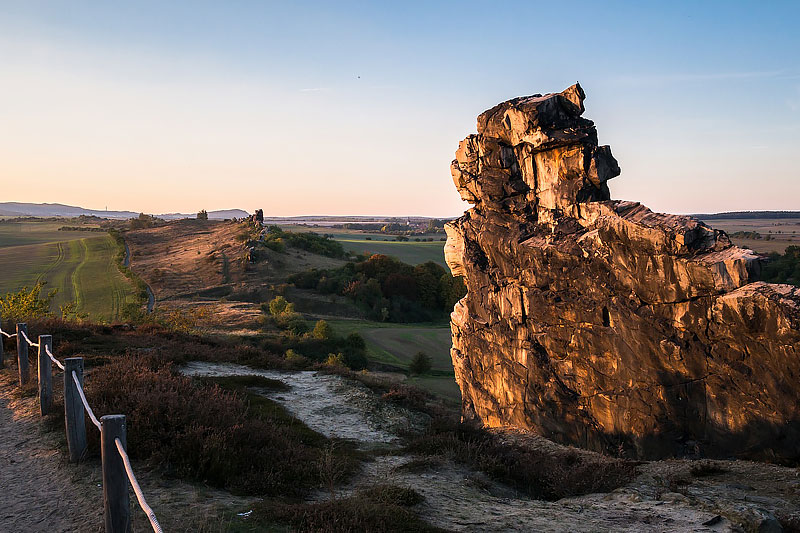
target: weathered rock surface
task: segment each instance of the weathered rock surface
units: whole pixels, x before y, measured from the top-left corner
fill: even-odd
[[[447,227],[446,260],[455,275],[464,275],[468,292],[452,312],[453,362],[463,398],[463,414],[491,427],[510,426],[533,430],[550,439],[601,451],[621,451],[644,458],[691,454],[799,460],[800,451],[800,288],[749,281],[758,268],[758,258],[750,251],[733,246],[726,234],[689,217],[654,213],[638,203],[611,200],[606,182],[621,172],[608,146],[599,146],[593,122],[582,117],[584,92],[577,84],[560,93],[518,98],[500,104],[478,116],[478,132],[460,143],[451,170],[457,190],[473,207]]]

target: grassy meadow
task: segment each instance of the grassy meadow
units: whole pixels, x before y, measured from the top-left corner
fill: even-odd
[[[344,336],[354,332],[360,334],[366,342],[368,358],[372,361],[395,367],[399,370],[408,370],[409,363],[417,352],[423,352],[431,358],[432,370],[427,375],[410,377],[408,382],[448,400],[461,401],[460,390],[455,382],[450,353],[451,341],[449,324],[402,324],[375,322],[363,320],[327,320],[337,334]]]
[[[15,292],[24,286],[31,287],[40,281],[45,283],[45,293],[57,287],[58,292],[53,300],[52,311],[58,313],[60,304],[76,301],[78,313],[87,313],[92,320],[108,321],[116,319],[126,303],[135,301],[131,284],[118,270],[114,260],[118,250],[116,243],[108,234],[100,232],[70,231],[57,231],[64,224],[47,222],[0,223],[0,293]]]

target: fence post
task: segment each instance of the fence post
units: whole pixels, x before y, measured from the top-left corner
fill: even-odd
[[[28,344],[20,332],[24,332],[27,336],[27,327],[26,323],[20,323],[16,324],[17,342],[18,366],[20,386],[24,385],[29,381],[30,377],[28,354]]]
[[[127,449],[126,434],[126,417],[122,415],[107,415],[100,418],[101,431],[102,475],[104,499],[104,516],[106,533],[127,533],[131,532],[130,507],[130,500],[127,476],[123,460],[116,446],[115,439],[120,438],[123,449]]]
[[[52,365],[51,360],[46,351],[48,347],[52,353],[52,335],[39,335],[38,366],[39,397],[40,403],[40,412],[42,416],[49,414],[52,404]]]
[[[4,368],[4,346],[3,348],[4,340],[3,335],[0,335],[0,369]],[[2,330],[2,315],[0,315],[0,330]]]
[[[81,385],[83,385],[83,358],[65,358],[64,365],[64,399],[66,432],[70,461],[77,462],[81,460],[86,450],[87,446],[84,408],[72,376],[74,370]]]

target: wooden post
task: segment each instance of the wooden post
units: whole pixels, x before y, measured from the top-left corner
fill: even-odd
[[[52,353],[52,335],[39,335],[38,368],[39,395],[40,405],[40,412],[42,416],[48,415],[52,405],[52,362],[46,351],[48,347]]]
[[[29,381],[30,377],[28,354],[28,344],[20,332],[24,332],[27,336],[27,326],[25,322],[16,324],[18,364],[20,386],[24,385]]]
[[[4,346],[3,348],[4,340],[4,336],[0,334],[0,369],[4,368]],[[0,315],[0,330],[2,330],[2,315]]]
[[[84,408],[72,376],[74,370],[81,385],[83,385],[83,358],[66,358],[64,364],[65,368],[64,375],[64,399],[66,432],[70,462],[79,462],[86,452],[87,446]]]
[[[126,434],[126,417],[122,415],[107,415],[100,418],[101,428],[102,476],[104,499],[104,513],[105,529],[107,533],[127,533],[131,532],[130,500],[127,476],[123,460],[116,446],[115,439],[120,439],[123,449],[127,449]]]

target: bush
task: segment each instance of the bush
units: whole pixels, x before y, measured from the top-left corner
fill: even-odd
[[[442,318],[452,311],[454,304],[467,293],[461,278],[454,278],[441,266],[432,262],[412,266],[385,255],[376,254],[355,263],[349,263],[337,269],[325,270],[311,270],[289,276],[288,281],[303,289],[313,289],[322,294],[336,294],[348,297],[364,310],[369,317],[375,320],[387,320],[395,322],[419,322]]]
[[[269,502],[256,507],[256,519],[276,520],[290,525],[293,531],[323,533],[346,532],[411,532],[422,533],[444,531],[428,524],[418,518],[405,504],[412,499],[405,495],[400,495],[400,502],[387,502],[384,498],[400,494],[393,490],[364,490],[348,498],[316,503],[293,504]]]
[[[37,319],[53,316],[50,310],[52,299],[57,293],[58,289],[54,289],[48,293],[45,297],[41,297],[41,292],[45,284],[44,282],[37,282],[32,288],[24,287],[19,291],[15,293],[8,293],[0,297],[0,317],[17,322],[17,321]]]
[[[501,441],[500,437],[484,429],[442,418],[435,418],[428,433],[411,441],[407,448],[408,452],[431,456],[446,456],[452,460],[466,464],[537,499],[552,500],[596,492],[609,492],[629,482],[635,475],[635,463],[587,453],[583,454],[573,451],[553,451]]]
[[[331,327],[326,320],[320,320],[316,322],[316,323],[314,328],[312,332],[313,337],[319,340],[329,340],[334,336],[333,331]]]
[[[432,368],[432,361],[430,357],[425,353],[420,351],[415,354],[411,361],[409,365],[409,370],[411,374],[421,375],[429,372]]]
[[[312,232],[291,232],[282,230],[279,226],[273,225],[268,228],[262,243],[265,246],[279,252],[283,252],[286,246],[304,250],[316,254],[336,258],[345,258],[347,254],[342,245],[338,242],[326,235],[322,235]]]
[[[273,300],[269,302],[268,307],[269,313],[273,316],[278,316],[285,313],[290,312],[294,312],[294,306],[286,300],[286,298],[282,296],[276,296]]]
[[[769,259],[762,266],[762,270],[758,278],[760,280],[773,283],[786,283],[800,286],[800,246],[788,246],[783,255],[774,252],[769,255]]]
[[[168,474],[201,482],[240,493],[264,495],[298,496],[321,484],[321,476],[317,465],[328,441],[291,416],[278,404],[262,397],[246,393],[242,384],[236,385],[236,391],[227,391],[216,385],[203,385],[176,373],[154,359],[129,356],[110,359],[109,363],[94,370],[86,381],[88,399],[97,414],[126,413],[128,425],[128,449],[133,458],[145,461]],[[334,455],[337,467],[346,473],[353,472],[356,463],[343,451]],[[90,432],[92,449],[97,450],[97,432]]]
[[[340,367],[345,367],[345,359],[343,353],[330,353],[327,358],[324,364],[327,366]]]

